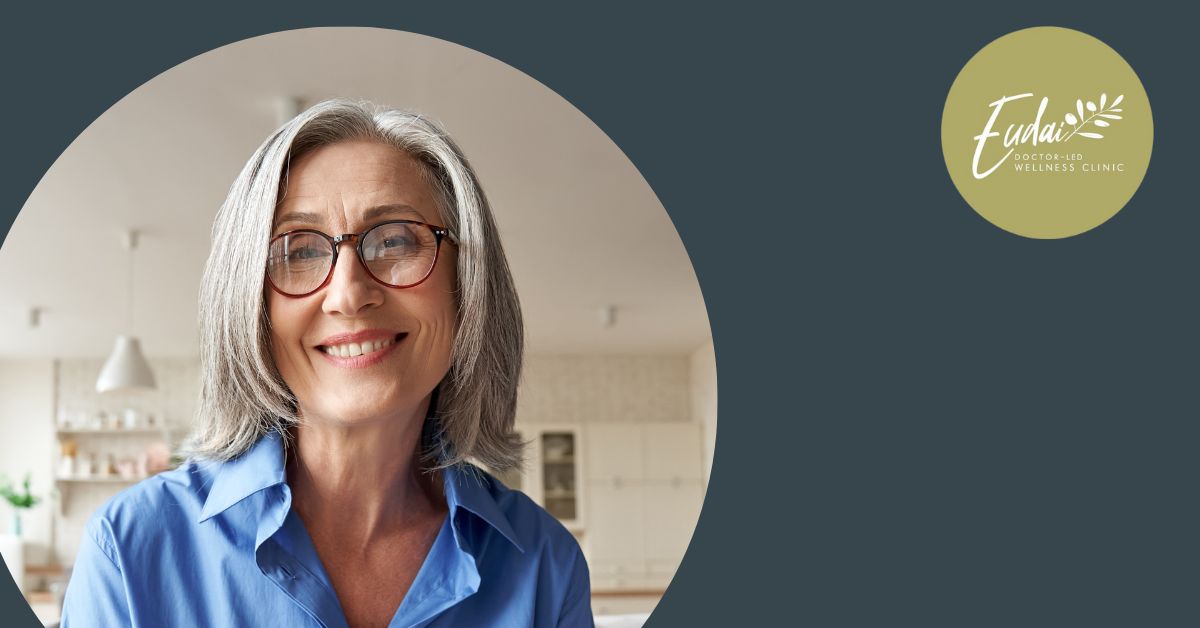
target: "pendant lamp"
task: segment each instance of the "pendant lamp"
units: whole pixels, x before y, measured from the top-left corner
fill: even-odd
[[[156,386],[155,379],[147,361],[142,352],[139,340],[131,335],[119,335],[117,339],[112,353],[102,368],[96,384],[96,391],[103,393],[133,392],[143,390],[153,390]],[[134,262],[133,257],[138,241],[138,231],[132,230],[124,234],[123,242],[128,253],[128,328],[132,335],[134,304]]]

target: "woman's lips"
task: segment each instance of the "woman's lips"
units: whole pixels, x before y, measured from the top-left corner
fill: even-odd
[[[360,343],[368,341],[378,341],[397,338],[406,332],[398,332],[382,328],[366,329],[354,332],[350,332],[335,334],[327,337],[321,340],[318,346],[327,347],[350,343]]]
[[[343,341],[336,344],[320,345],[316,347],[321,356],[335,366],[346,368],[362,368],[379,363],[392,353],[401,341],[405,340],[407,333],[402,333],[386,338],[364,339],[357,341]],[[353,336],[342,336],[346,338],[363,335],[357,334]]]

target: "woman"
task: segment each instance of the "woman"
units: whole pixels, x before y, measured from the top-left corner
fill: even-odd
[[[445,131],[420,116],[343,101],[327,101],[301,114],[265,141],[241,172],[217,217],[201,291],[202,395],[188,463],[123,492],[99,510],[87,526],[65,601],[63,625],[228,626],[592,626],[588,572],[575,538],[539,507],[466,462],[470,458],[494,470],[512,469],[520,460],[520,443],[512,432],[523,337],[519,306],[489,207],[472,170]]]

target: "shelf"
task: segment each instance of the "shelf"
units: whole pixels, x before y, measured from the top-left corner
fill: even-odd
[[[25,594],[26,600],[30,605],[37,604],[54,604],[56,601],[54,594],[48,591],[31,591]]]
[[[94,477],[78,477],[56,478],[56,482],[75,483],[96,483],[100,484],[109,483],[122,483],[133,484],[145,479],[147,477],[141,477],[125,478],[118,476],[103,477],[98,476]]]
[[[65,571],[62,565],[56,564],[25,564],[25,573],[27,576],[46,577],[55,577],[64,575]]]
[[[576,462],[573,457],[557,457],[555,458],[544,458],[544,464],[551,464],[572,465]]]
[[[142,477],[130,478],[122,478],[118,476],[108,477],[60,477],[55,480],[59,492],[58,507],[59,515],[64,517],[68,514],[66,506],[69,501],[72,487],[92,486],[97,487],[113,487],[109,490],[122,490],[147,478]]]
[[[83,428],[57,429],[56,432],[59,435],[161,435],[168,431],[168,428],[154,427],[148,428],[112,428],[90,429]]]

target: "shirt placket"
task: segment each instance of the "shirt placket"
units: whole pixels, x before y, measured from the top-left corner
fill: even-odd
[[[329,585],[293,554],[280,541],[279,535],[286,533],[284,525],[290,511],[290,492],[284,486],[279,490],[272,491],[269,499],[270,505],[260,520],[256,543],[255,558],[260,571],[319,624],[328,628],[349,628],[335,593]]]
[[[480,584],[480,575],[473,556],[464,548],[461,538],[450,522],[452,518],[448,516],[401,606],[389,624],[389,628],[423,628],[432,624],[442,614],[477,592]]]

